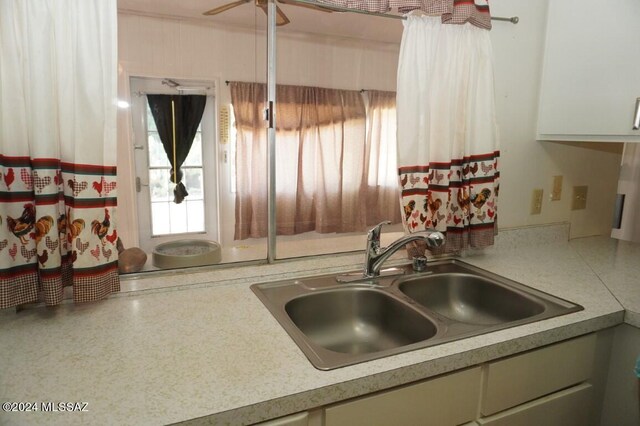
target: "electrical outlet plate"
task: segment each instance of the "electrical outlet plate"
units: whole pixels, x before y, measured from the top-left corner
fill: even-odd
[[[573,189],[572,201],[572,205],[571,210],[580,210],[586,208],[588,186],[574,186]]]
[[[542,209],[543,195],[543,189],[534,189],[532,194],[531,207],[530,214],[533,215],[540,214]]]
[[[553,176],[553,184],[550,199],[552,201],[556,201],[561,199],[562,190],[563,176],[559,175],[561,176]]]

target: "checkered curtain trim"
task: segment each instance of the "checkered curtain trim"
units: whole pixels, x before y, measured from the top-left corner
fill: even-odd
[[[65,287],[72,286],[74,302],[91,302],[104,299],[112,293],[121,291],[116,261],[109,265],[102,271],[84,275],[74,274],[71,262],[66,262],[61,268],[58,274],[50,275],[44,277],[35,269],[10,277],[0,277],[0,307],[6,308],[28,303],[43,302],[49,307],[62,303]]]
[[[464,24],[468,22],[480,28],[491,30],[491,19],[488,4],[476,5],[473,1],[467,0],[318,0],[318,2],[337,6],[341,7],[361,10],[378,13],[386,13],[393,9],[397,9],[401,13],[407,13],[415,10],[419,10],[431,16],[442,16],[442,22],[449,24]]]
[[[61,304],[66,286],[73,286],[73,301],[84,302],[99,300],[120,288],[117,270],[117,233],[115,225],[116,189],[116,167],[110,166],[64,163],[57,159],[42,159],[18,156],[12,157],[0,154],[0,224],[0,291],[0,309],[33,302],[43,302],[47,305]]]

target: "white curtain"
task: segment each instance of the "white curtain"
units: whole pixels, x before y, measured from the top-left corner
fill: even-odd
[[[398,72],[397,108],[398,120],[398,171],[400,180],[403,217],[406,230],[412,232],[428,229],[435,229],[446,233],[447,242],[443,250],[447,252],[459,251],[471,247],[484,247],[492,244],[497,228],[497,202],[499,187],[498,159],[499,154],[494,102],[492,54],[489,32],[468,23],[463,25],[443,24],[440,17],[410,15],[404,24]]]
[[[636,143],[626,143],[624,149],[618,184],[618,194],[624,194],[624,206],[621,219],[620,228],[613,230],[611,236],[618,239],[636,242],[640,242],[640,144]]]
[[[0,309],[42,299],[50,306],[61,302],[65,285],[73,285],[74,301],[90,301],[100,299],[119,289],[115,227],[116,185],[116,136],[117,0],[1,0],[0,8]]]
[[[396,136],[397,132],[396,115],[396,92],[368,90],[363,92],[366,106],[366,119],[367,123],[365,153],[365,174],[367,181],[367,225],[371,226],[389,219],[394,224],[401,222],[400,210],[397,208],[399,196],[397,180],[397,147]]]

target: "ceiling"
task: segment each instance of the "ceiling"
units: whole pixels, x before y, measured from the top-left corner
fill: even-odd
[[[323,34],[332,36],[372,40],[399,44],[402,32],[402,21],[398,19],[392,19],[353,13],[342,13],[338,12],[328,13],[295,6],[278,3],[279,6],[291,20],[289,24],[278,28],[278,32],[291,33]],[[253,2],[247,3],[213,16],[203,16],[203,12],[233,1],[231,0],[118,0],[118,9],[123,12],[131,12],[154,16],[160,16],[194,20],[227,26],[262,29],[266,28],[266,16],[260,8],[256,7]]]

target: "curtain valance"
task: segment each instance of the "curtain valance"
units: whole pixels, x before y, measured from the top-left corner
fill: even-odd
[[[491,19],[489,7],[487,0],[479,0],[478,5],[472,0],[316,0],[320,3],[324,3],[346,8],[364,10],[369,12],[384,13],[395,10],[401,13],[407,13],[416,10],[421,11],[430,16],[441,16],[441,23],[452,24],[463,24],[467,22],[480,28],[491,29]]]

